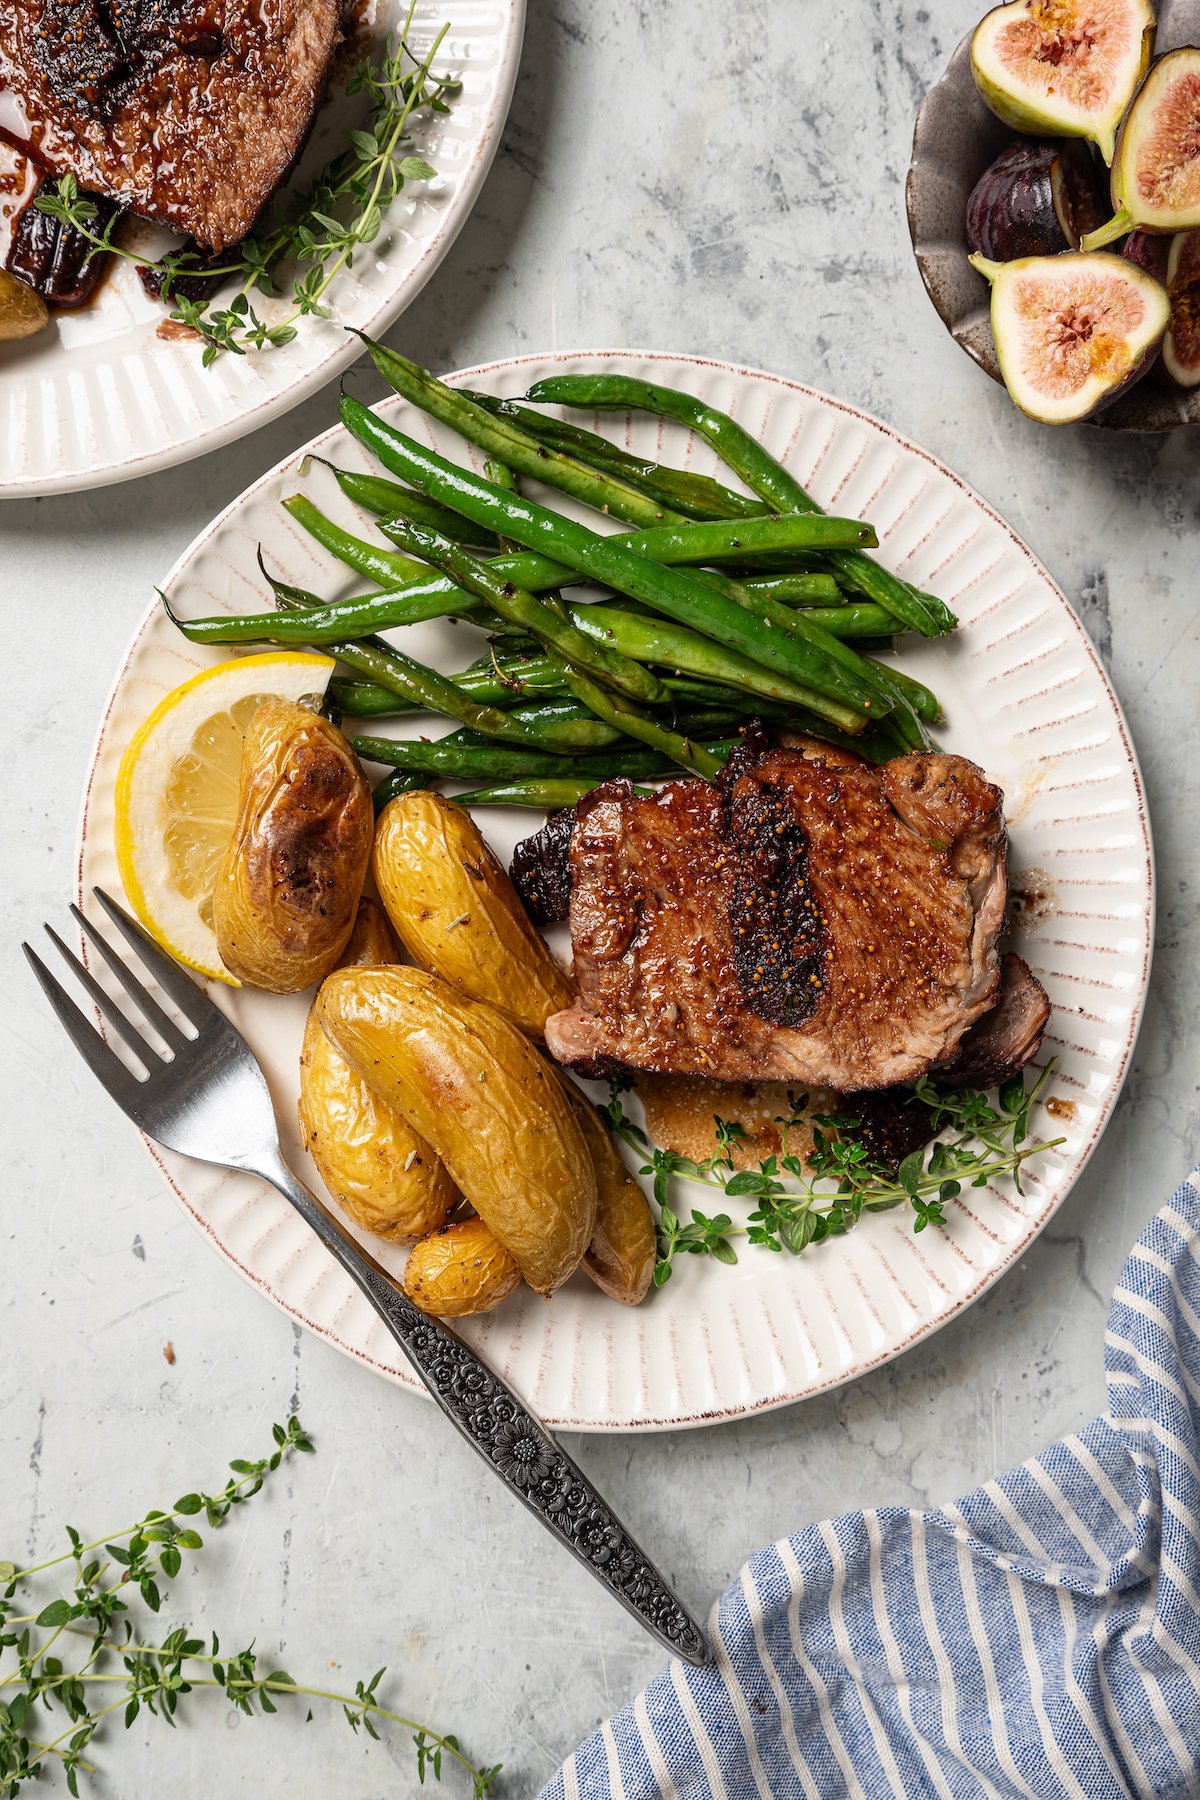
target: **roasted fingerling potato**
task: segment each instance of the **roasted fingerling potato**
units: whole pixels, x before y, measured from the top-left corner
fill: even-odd
[[[606,1295],[624,1305],[639,1305],[649,1290],[657,1257],[657,1237],[653,1215],[645,1195],[622,1158],[607,1124],[589,1099],[564,1074],[555,1071],[584,1137],[594,1166],[597,1183],[597,1212],[594,1232],[582,1262],[583,1270]]]
[[[443,1225],[459,1196],[449,1176],[430,1146],[395,1109],[388,1108],[347,1064],[321,1029],[314,1005],[308,1016],[300,1061],[299,1123],[303,1140],[331,1196],[349,1216],[366,1229],[393,1242],[410,1243]],[[338,963],[341,968],[376,966],[398,961],[398,949],[381,906],[366,896],[360,902],[352,934]]]
[[[395,931],[412,960],[472,999],[491,1004],[528,1034],[541,1039],[548,1016],[572,1004],[574,987],[530,921],[507,874],[484,841],[470,814],[432,791],[414,790],[391,801],[378,819],[372,862],[375,881]]]
[[[422,1239],[410,1252],[403,1275],[404,1292],[424,1312],[447,1318],[471,1316],[492,1310],[513,1292],[522,1278],[517,1262],[482,1219],[475,1216],[447,1225]]]
[[[399,962],[401,953],[395,937],[381,904],[365,894],[359,902],[352,933],[336,965],[341,968],[385,965]]]
[[[435,976],[411,967],[336,970],[323,985],[315,1004],[320,1025],[340,1053],[386,1105],[398,1109],[435,1150],[458,1188],[516,1261],[530,1287],[549,1295],[577,1268],[594,1233],[597,1198],[595,1170],[581,1130],[551,1068],[517,1028],[492,1007],[467,1000]]]
[[[213,899],[214,926],[222,962],[241,982],[278,993],[299,992],[321,979],[336,963],[350,938],[370,857],[374,820],[369,787],[345,738],[327,719],[293,702],[272,698],[259,705],[248,726],[241,762],[239,804],[234,830],[218,872]]]
[[[431,1147],[396,1109],[388,1107],[344,1060],[322,1031],[314,1010],[307,1021],[301,1054],[299,1120],[302,1139],[331,1197],[358,1225],[394,1243],[411,1243],[443,1225],[458,1197],[453,1181]]]

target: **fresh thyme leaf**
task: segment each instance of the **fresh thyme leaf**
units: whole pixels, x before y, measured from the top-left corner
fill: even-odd
[[[908,1104],[926,1108],[932,1142],[907,1154],[895,1168],[874,1152],[863,1121],[850,1115],[796,1114],[778,1121],[782,1129],[782,1150],[761,1160],[757,1168],[735,1170],[732,1152],[747,1135],[739,1124],[714,1118],[716,1151],[699,1163],[652,1144],[643,1129],[626,1115],[620,1097],[631,1080],[613,1081],[604,1111],[613,1132],[648,1159],[641,1172],[651,1176],[659,1214],[655,1285],[661,1287],[671,1276],[677,1255],[705,1255],[726,1264],[737,1261],[731,1239],[743,1235],[750,1245],[799,1255],[809,1245],[851,1230],[864,1213],[908,1206],[914,1233],[946,1224],[945,1209],[967,1185],[984,1188],[995,1177],[1011,1175],[1019,1189],[1025,1162],[1064,1140],[1028,1142],[1030,1116],[1054,1069],[1050,1061],[1027,1090],[1023,1075],[1008,1081],[995,1098],[979,1090],[944,1090],[925,1078],[909,1085]],[[758,1203],[743,1227],[724,1214],[712,1219],[695,1210],[686,1224],[671,1201],[672,1185],[677,1179],[705,1184],[732,1198],[754,1198]],[[788,1138],[803,1126],[811,1131],[812,1147],[805,1158],[788,1149]]]
[[[260,1461],[236,1460],[230,1465],[233,1477],[216,1495],[187,1494],[170,1514],[152,1508],[139,1523],[126,1530],[85,1545],[76,1530],[66,1527],[70,1550],[28,1569],[0,1562],[0,1579],[8,1584],[0,1608],[0,1748],[0,1800],[13,1800],[24,1785],[61,1769],[69,1794],[79,1796],[78,1771],[96,1772],[84,1754],[105,1715],[119,1710],[127,1730],[145,1710],[173,1726],[180,1703],[201,1688],[221,1692],[238,1712],[279,1713],[279,1701],[302,1696],[340,1706],[352,1727],[378,1738],[375,1720],[388,1721],[414,1733],[421,1781],[427,1770],[438,1781],[451,1762],[471,1781],[473,1800],[488,1794],[500,1773],[500,1765],[474,1766],[452,1734],[440,1734],[386,1707],[378,1696],[383,1667],[350,1695],[304,1685],[282,1668],[260,1668],[254,1645],[222,1657],[215,1632],[208,1650],[182,1626],[171,1630],[159,1643],[134,1641],[129,1617],[114,1628],[114,1617],[136,1593],[155,1612],[160,1599],[149,1561],[152,1546],[163,1545],[158,1558],[162,1575],[172,1580],[181,1570],[180,1548],[200,1548],[200,1535],[174,1521],[202,1510],[217,1524],[259,1490],[288,1454],[312,1452],[313,1442],[294,1417],[272,1427],[274,1450]],[[14,1590],[49,1567],[71,1563],[75,1577],[74,1600],[55,1599],[34,1616],[14,1617]],[[73,1669],[51,1650],[57,1644],[80,1648],[82,1660]],[[70,1723],[56,1735],[40,1719],[58,1707]],[[88,1551],[104,1546],[107,1560],[83,1561]],[[108,1587],[102,1577],[115,1566],[124,1572]],[[6,1651],[16,1651],[16,1669],[4,1668]],[[31,1628],[52,1634],[36,1643]],[[24,1626],[18,1635],[5,1626]]]
[[[432,64],[450,27],[444,24],[424,57],[414,55],[407,40],[416,6],[413,0],[397,40],[389,39],[378,62],[361,62],[346,91],[368,95],[372,113],[365,128],[346,131],[347,148],[327,165],[310,188],[287,201],[277,197],[270,221],[230,251],[229,262],[213,266],[194,250],[180,249],[155,262],[113,241],[120,214],[112,214],[100,233],[95,228],[99,210],[68,174],[34,203],[40,211],[75,228],[91,245],[86,261],[108,252],[162,274],[162,298],[173,304],[172,319],[194,331],[203,342],[202,366],[208,367],[223,353],[239,355],[285,346],[295,339],[301,318],[331,316],[323,300],[339,274],[352,266],[355,248],[379,237],[385,212],[408,183],[434,180],[439,172],[425,159],[406,150],[414,117],[423,112],[444,113],[462,84],[455,78],[432,75]],[[291,284],[292,311],[274,323],[258,316],[250,296],[281,293],[280,272],[288,265],[312,265]],[[177,290],[178,281],[191,274],[235,280],[238,289],[230,300],[191,299]]]

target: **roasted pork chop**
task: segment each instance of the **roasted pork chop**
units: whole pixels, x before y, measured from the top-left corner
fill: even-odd
[[[73,174],[80,186],[219,249],[244,237],[298,154],[320,102],[340,30],[341,0],[0,0],[0,136],[30,151],[53,175]]]
[[[782,748],[756,757],[739,753],[721,783],[677,779],[649,798],[636,796],[627,782],[608,782],[580,802],[570,842],[570,923],[579,1002],[548,1020],[547,1043],[559,1061],[580,1067],[626,1066],[726,1080],[795,1080],[845,1091],[887,1087],[951,1061],[966,1030],[993,1005],[999,982],[998,940],[1006,901],[1005,833],[1000,794],[966,758],[940,754],[906,755],[878,768],[833,766]]]

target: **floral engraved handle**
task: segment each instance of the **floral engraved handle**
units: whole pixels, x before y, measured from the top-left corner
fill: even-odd
[[[705,1634],[585,1476],[511,1390],[451,1331],[416,1308],[384,1269],[347,1234],[341,1223],[295,1176],[281,1158],[272,1157],[258,1168],[294,1205],[372,1305],[444,1413],[516,1495],[671,1653],[698,1667],[712,1660]]]
[[[509,1388],[456,1336],[413,1306],[384,1275],[367,1265],[355,1275],[440,1407],[501,1478],[548,1527],[673,1654],[698,1667],[712,1660],[705,1634],[587,1478]]]

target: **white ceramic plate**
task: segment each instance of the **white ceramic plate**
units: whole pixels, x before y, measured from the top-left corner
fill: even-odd
[[[1060,1116],[1037,1120],[1043,1134],[1067,1140],[1029,1169],[1024,1198],[1007,1183],[968,1192],[950,1208],[949,1227],[914,1236],[902,1215],[874,1215],[848,1236],[793,1257],[744,1248],[736,1269],[686,1258],[669,1284],[636,1310],[618,1307],[578,1277],[547,1304],[527,1292],[464,1332],[550,1424],[600,1431],[694,1425],[780,1405],[854,1378],[932,1332],[986,1290],[1020,1255],[1062,1202],[1097,1141],[1117,1097],[1141,1017],[1150,957],[1153,873],[1141,783],[1119,707],[1081,625],[1047,574],[989,507],[930,456],[858,411],[776,377],[701,360],[620,352],[520,358],[453,378],[511,396],[552,371],[615,369],[687,388],[733,414],[796,472],[821,503],[876,523],[886,563],[952,603],[963,623],[954,641],[906,646],[903,665],[936,686],[950,715],[945,744],[978,760],[1006,792],[1015,876],[1037,898],[1016,942],[1050,992],[1055,1011],[1045,1050],[1059,1059],[1053,1085]],[[346,1352],[410,1387],[415,1385],[368,1306],[283,1200],[259,1182],[151,1150],[183,1208],[228,1260],[287,1312]],[[266,591],[254,563],[258,544],[291,581],[331,596],[360,587],[296,528],[278,502],[299,485],[300,452],[259,481],[197,538],[163,586],[183,615],[262,610]],[[106,710],[88,783],[81,824],[80,891],[119,887],[112,841],[114,781],[123,746],[162,694],[212,658],[184,641],[154,607],[136,633]],[[215,989],[265,1061],[290,1156],[304,1169],[296,1138],[297,1060],[305,1002]],[[635,448],[716,473],[712,452],[680,429],[611,415],[594,423]],[[404,644],[418,656],[452,669],[477,655],[477,632],[440,621],[410,630]],[[494,809],[479,821],[501,856],[538,822],[537,816]],[[358,447],[336,428],[312,446],[344,467],[367,467]],[[385,410],[439,447],[461,456],[460,441],[397,404]],[[313,469],[304,484],[327,510],[352,522],[350,510],[323,469]],[[372,1247],[398,1267],[400,1254]]]
[[[60,313],[40,337],[0,348],[0,498],[89,489],[161,470],[238,439],[298,404],[354,361],[360,347],[344,326],[381,334],[417,295],[447,252],[475,203],[499,143],[517,74],[526,0],[416,0],[410,45],[424,55],[445,19],[451,22],[436,68],[461,75],[463,85],[448,114],[426,115],[415,122],[411,150],[426,157],[440,172],[436,182],[411,184],[387,213],[381,234],[330,289],[331,319],[305,319],[291,345],[243,357],[225,355],[205,371],[197,344],[156,335],[169,310],[146,297],[132,264],[120,263],[108,273],[94,304],[76,314]],[[347,99],[338,81],[320,112],[296,180],[309,180],[343,147],[345,127],[362,123],[363,101]],[[407,0],[368,0],[369,44],[379,47],[407,15]],[[255,298],[255,307],[267,320],[291,310],[286,300]]]

